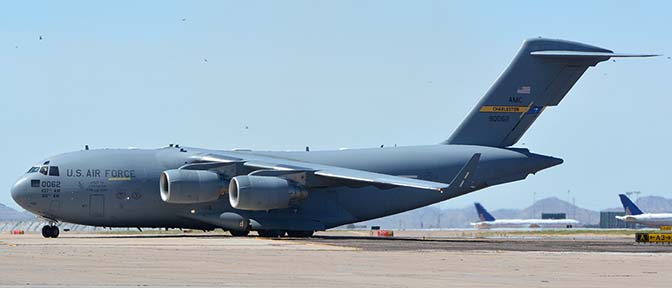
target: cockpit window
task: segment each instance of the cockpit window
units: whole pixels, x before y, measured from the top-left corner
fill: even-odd
[[[42,166],[39,171],[39,173],[44,174],[42,175],[47,175],[48,170],[48,166]]]
[[[34,173],[38,171],[39,169],[39,167],[32,167],[26,172],[29,173]]]
[[[56,166],[50,166],[49,171],[49,176],[59,176],[59,168]]]

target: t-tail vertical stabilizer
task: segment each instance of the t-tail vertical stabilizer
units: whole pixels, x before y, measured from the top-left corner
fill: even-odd
[[[606,49],[576,42],[551,39],[537,38],[526,40],[512,62],[461,124],[444,144],[457,144],[502,147],[512,146],[518,141],[546,107],[558,105],[563,98],[587,69],[612,57],[642,57],[657,56],[650,54],[631,54],[615,53]]]

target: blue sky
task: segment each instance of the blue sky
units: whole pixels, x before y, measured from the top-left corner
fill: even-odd
[[[525,38],[541,36],[579,41],[623,52],[655,52],[667,55],[653,59],[621,59],[601,64],[587,72],[558,107],[548,108],[518,144],[535,152],[564,158],[565,164],[529,177],[526,181],[493,187],[442,203],[442,207],[462,207],[479,200],[491,209],[528,206],[535,191],[537,199],[551,196],[575,198],[578,205],[594,209],[619,206],[617,193],[639,189],[643,195],[672,196],[668,187],[671,101],[668,88],[672,75],[672,33],[669,23],[672,2],[606,1],[420,1],[404,2],[382,1],[233,1],[121,1],[97,2],[14,1],[0,4],[0,129],[3,166],[0,183],[7,191],[0,194],[0,202],[17,208],[8,192],[13,182],[33,164],[49,155],[81,149],[86,143],[94,148],[113,147],[155,148],[174,143],[190,146],[227,149],[241,147],[265,150],[300,150],[308,144],[313,150],[438,143],[448,137],[510,61]]]

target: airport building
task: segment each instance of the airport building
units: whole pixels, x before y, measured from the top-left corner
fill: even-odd
[[[600,211],[600,219],[599,228],[623,228],[634,229],[638,226],[634,223],[629,223],[619,220],[614,217],[619,216],[624,216],[626,212],[604,211]]]
[[[542,213],[541,218],[544,219],[553,219],[557,220],[562,219],[566,219],[566,213]]]

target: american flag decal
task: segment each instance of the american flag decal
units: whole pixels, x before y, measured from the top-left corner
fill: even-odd
[[[521,87],[517,89],[517,93],[520,94],[531,94],[531,87],[529,86],[521,86]]]

